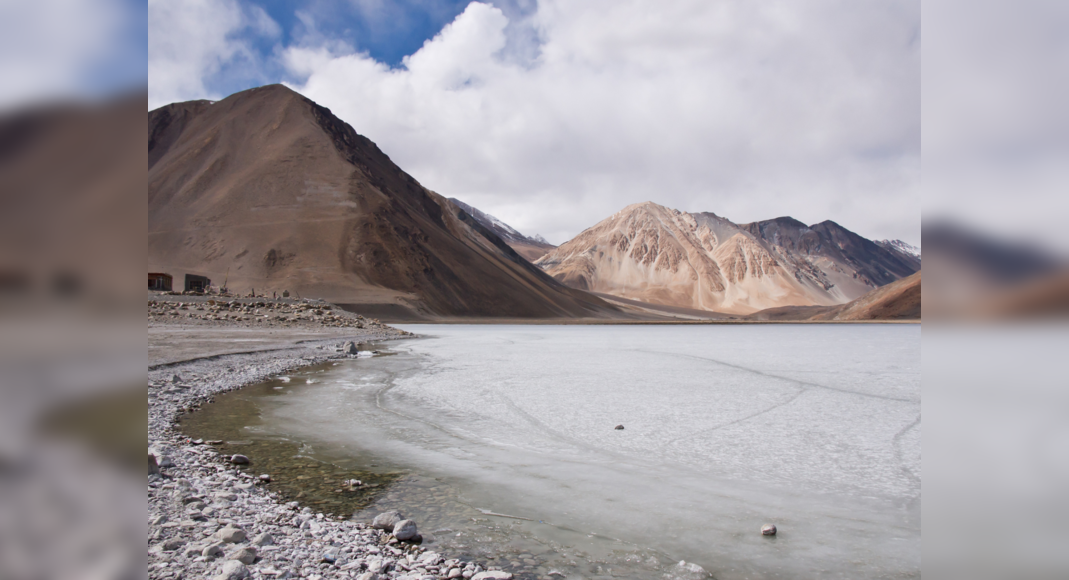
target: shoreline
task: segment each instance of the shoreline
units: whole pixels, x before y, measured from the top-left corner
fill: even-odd
[[[590,325],[632,325],[636,326],[653,325],[818,325],[910,324],[920,325],[922,321],[918,319],[886,320],[817,321],[761,320],[627,320],[605,319],[537,319],[515,318],[426,318],[428,319],[396,320],[383,319],[383,324],[436,325]]]
[[[284,504],[258,480],[254,463],[248,472],[240,470],[209,444],[193,444],[176,428],[183,416],[220,393],[241,389],[282,373],[333,360],[354,358],[335,348],[346,341],[381,342],[411,336],[390,327],[380,326],[310,338],[299,332],[278,332],[271,347],[243,352],[201,351],[200,355],[148,366],[148,422],[149,470],[147,494],[148,506],[148,577],[162,579],[198,577],[223,579],[354,578],[365,580],[446,578],[505,579],[512,574],[491,570],[489,566],[452,559],[414,544],[400,543],[387,532],[370,528],[367,524],[315,512],[293,501]],[[183,333],[189,326],[179,325],[150,329],[150,348],[167,342],[168,333]],[[225,334],[235,329],[218,326],[198,329],[202,335]],[[158,474],[151,474],[153,460],[160,465]]]

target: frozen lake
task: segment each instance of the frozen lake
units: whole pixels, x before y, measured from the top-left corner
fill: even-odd
[[[444,550],[487,552],[509,546],[534,579],[558,569],[565,577],[662,577],[678,559],[698,563],[716,578],[875,578],[920,576],[921,330],[919,325],[581,326],[404,325],[424,338],[390,344],[396,355],[358,360],[298,375],[277,388],[286,394],[261,401],[264,422],[254,436],[298,439],[315,455],[335,462],[353,458],[419,474],[430,490],[423,494],[397,489],[371,510],[399,506]],[[781,532],[774,539],[759,535],[764,523],[775,523]],[[484,511],[518,517],[471,518]]]

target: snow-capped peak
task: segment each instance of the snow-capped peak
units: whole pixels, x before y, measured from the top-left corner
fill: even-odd
[[[912,245],[900,240],[885,240],[887,239],[876,242],[881,246],[898,251],[905,254],[919,258],[921,257],[921,248]]]

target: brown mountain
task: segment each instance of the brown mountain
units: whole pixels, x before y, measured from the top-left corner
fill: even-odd
[[[830,221],[810,226],[788,217],[740,225],[711,213],[687,213],[648,202],[629,206],[543,256],[536,263],[560,281],[573,287],[661,305],[742,314],[783,306],[832,306],[846,303],[878,287],[908,276],[920,269],[920,258],[884,248]]]
[[[290,291],[375,310],[403,309],[425,315],[456,316],[564,317],[611,316],[617,309],[598,298],[563,286],[520,257],[505,242],[446,199],[428,190],[394,164],[376,145],[322,107],[280,84],[240,92],[218,102],[196,101],[168,105],[148,113],[148,265],[150,271],[203,274],[240,292]]]
[[[850,321],[879,320],[921,320],[921,271],[907,277],[878,288],[851,302],[810,317],[809,320]]]

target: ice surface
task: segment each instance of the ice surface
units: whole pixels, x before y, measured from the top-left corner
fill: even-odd
[[[279,400],[271,410],[273,430],[326,447],[370,450],[402,465],[454,481],[476,508],[543,521],[560,530],[587,531],[656,550],[672,558],[697,563],[717,577],[907,577],[920,575],[920,327],[911,325],[613,326],[404,326],[426,338],[392,345],[401,355],[345,363],[317,376],[322,383]],[[763,523],[775,523],[781,532],[772,540],[759,535]]]

